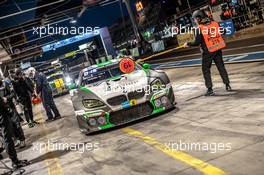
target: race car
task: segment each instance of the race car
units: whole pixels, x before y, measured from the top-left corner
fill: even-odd
[[[135,63],[133,72],[127,73],[122,72],[120,68],[120,59],[115,59],[113,60],[88,67],[81,71],[75,89],[71,90],[70,93],[74,109],[81,132],[86,134],[120,125],[153,115],[175,107],[175,98],[171,84],[169,79],[165,72],[158,70],[152,70],[149,64],[144,64],[142,65]]]
[[[52,92],[54,97],[65,94],[69,92],[69,90],[66,84],[65,78],[63,72],[59,72],[55,73],[51,75],[47,76],[47,79],[49,83],[51,88],[52,88]]]

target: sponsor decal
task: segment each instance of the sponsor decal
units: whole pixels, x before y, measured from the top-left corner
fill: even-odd
[[[135,99],[131,99],[130,102],[130,106],[134,106],[137,105],[137,100]]]
[[[128,101],[121,103],[122,107],[122,109],[130,108],[130,102]]]

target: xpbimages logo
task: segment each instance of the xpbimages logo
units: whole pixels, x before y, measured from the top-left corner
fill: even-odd
[[[98,150],[99,148],[99,144],[98,142],[92,143],[93,142],[81,143],[70,143],[56,142],[48,140],[48,142],[46,143],[43,142],[33,143],[33,151],[37,151],[41,153],[43,152],[56,151],[64,151],[66,150],[71,151],[75,151],[80,153],[84,153],[85,151],[89,151]]]
[[[100,33],[99,32],[100,27],[84,27],[80,26],[78,27],[70,26],[72,27],[55,26],[51,26],[48,24],[47,26],[33,27],[33,35],[39,35],[39,37],[41,37],[49,35],[77,35],[92,34],[96,35]]]
[[[200,151],[209,152],[214,154],[215,153],[226,151],[230,151],[232,148],[232,147],[231,143],[218,143],[214,142],[210,143],[204,142],[195,142],[197,143],[189,142],[185,142],[181,140],[177,142],[171,142],[165,143],[166,146],[168,150],[173,151]]]
[[[204,34],[208,35],[209,34],[213,37],[215,37],[218,33],[222,35],[225,34],[230,35],[232,33],[232,29],[229,25],[229,27],[218,27],[220,28],[214,27],[201,29],[198,27],[188,27],[180,25],[179,27],[174,26],[172,27],[167,27],[164,29],[164,33],[172,37],[182,34],[193,34],[195,35],[200,34]]]
[[[141,93],[146,95],[150,95],[152,93],[156,93],[161,92],[165,90],[170,88],[171,86],[171,84],[167,84],[167,85],[160,83],[162,82],[155,81],[156,84],[152,83],[154,84],[148,85],[143,85],[139,87],[135,85],[140,82],[134,81],[132,81],[127,84],[129,85],[123,85],[119,83],[111,82],[111,85],[109,82],[104,88],[104,95],[108,95],[110,93],[114,93],[112,94],[119,93],[123,93],[134,92]]]

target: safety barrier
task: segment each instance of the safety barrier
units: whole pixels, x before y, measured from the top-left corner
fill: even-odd
[[[234,17],[232,17],[233,22],[234,22],[236,29],[239,29],[252,26],[257,24],[261,22],[263,22],[263,17],[264,19],[263,13],[264,15],[264,9],[260,9],[262,10],[255,11],[251,11],[242,15]]]

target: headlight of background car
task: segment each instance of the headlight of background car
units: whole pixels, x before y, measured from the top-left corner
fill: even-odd
[[[72,80],[71,77],[67,76],[65,78],[66,84],[71,84]]]
[[[94,108],[104,106],[104,103],[98,100],[94,99],[83,99],[82,104],[83,102],[84,107],[90,109],[90,108]]]

